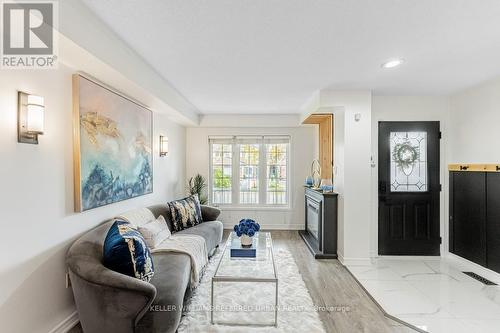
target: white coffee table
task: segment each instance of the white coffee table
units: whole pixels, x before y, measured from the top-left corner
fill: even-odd
[[[271,234],[268,232],[260,232],[255,235],[257,243],[256,258],[232,258],[230,255],[230,250],[232,238],[237,237],[233,231],[229,236],[212,280],[211,299],[211,323],[215,324],[255,326],[277,326],[278,302],[278,279],[274,259]],[[274,284],[274,304],[270,305],[271,311],[274,311],[273,315],[274,319],[272,322],[260,322],[257,320],[248,323],[237,322],[234,318],[230,320],[214,319],[214,308],[223,307],[220,303],[224,301],[224,297],[219,295],[219,288],[223,288],[225,284],[235,284],[247,292],[253,292],[258,293],[259,291],[268,290],[269,284]],[[257,283],[268,284],[260,288],[248,288],[249,283]],[[249,317],[247,311],[245,317]],[[252,310],[251,304],[249,309]]]

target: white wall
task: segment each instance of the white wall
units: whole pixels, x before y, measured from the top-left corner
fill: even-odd
[[[0,264],[0,318],[2,332],[48,332],[75,311],[71,289],[65,289],[65,255],[69,246],[77,236],[118,213],[137,207],[166,201],[183,195],[185,182],[185,128],[170,121],[166,116],[155,114],[154,123],[154,142],[156,146],[159,134],[168,135],[170,144],[169,156],[159,159],[157,145],[154,154],[154,193],[148,195],[95,209],[79,214],[73,212],[73,175],[71,75],[76,71],[61,64],[59,70],[2,70],[0,78],[0,152],[2,183],[0,194],[0,205],[2,234]],[[40,145],[17,144],[17,90],[38,94],[45,97],[46,109],[46,133],[40,137]]]
[[[187,139],[186,143],[187,155],[186,165],[187,169],[186,174],[188,178],[199,173],[208,179],[209,171],[209,150],[208,137],[224,135],[291,135],[290,164],[291,183],[291,209],[262,208],[256,209],[239,209],[225,208],[220,216],[225,228],[230,228],[244,217],[255,218],[265,229],[304,229],[304,190],[303,186],[305,178],[310,174],[310,166],[315,154],[314,149],[317,138],[313,127],[225,127],[226,120],[229,125],[235,122],[229,116],[225,116],[225,120],[219,121],[220,127],[193,127],[187,128]],[[246,124],[251,126],[253,122],[261,122],[263,116],[255,116],[251,123]],[[240,122],[240,126],[244,126],[245,123]]]
[[[500,78],[495,79],[452,96],[451,101],[450,125],[451,129],[450,141],[452,142],[450,157],[450,163],[500,163],[500,134]]]
[[[334,148],[335,159],[334,164],[334,186],[339,195],[338,236],[338,244],[337,251],[341,262],[345,264],[368,264],[370,260],[371,196],[370,192],[371,176],[370,164],[371,144],[371,92],[363,90],[356,91],[322,90],[314,94],[310,101],[304,106],[304,111],[301,115],[301,119],[305,118],[311,113],[319,113],[330,112],[334,114],[335,137]],[[360,114],[360,121],[355,121],[355,114]]]
[[[344,185],[344,175],[345,165],[344,161],[345,137],[345,112],[343,108],[339,108],[334,114],[334,180],[333,178],[334,186],[334,190],[339,194],[338,196],[337,231],[339,236],[337,238],[337,250],[339,249],[343,250],[345,247],[345,231],[344,224],[345,226],[344,199],[345,188]]]
[[[334,119],[339,116],[343,121],[343,128],[344,136],[342,141],[335,144],[335,148],[343,151],[343,192],[338,191],[344,218],[339,220],[340,230],[339,237],[343,237],[343,241],[339,241],[338,254],[341,261],[346,264],[366,264],[369,260],[371,218],[369,210],[362,207],[370,207],[370,168],[371,124],[371,91],[322,91],[321,98],[321,105],[332,107],[338,111],[334,111]],[[355,114],[360,114],[360,121],[355,121]],[[342,171],[337,170],[336,176],[338,179]],[[336,164],[338,170],[340,166]]]
[[[378,256],[378,123],[381,121],[440,121],[441,130],[443,135],[440,148],[441,150],[441,171],[440,175],[443,188],[440,199],[441,208],[440,223],[441,236],[443,240],[441,247],[441,254],[447,250],[448,228],[447,210],[448,190],[447,164],[448,158],[449,127],[449,97],[413,96],[373,96],[372,101],[372,154],[375,164],[372,170],[372,208],[371,256]]]

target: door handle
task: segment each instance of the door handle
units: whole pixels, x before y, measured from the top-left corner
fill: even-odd
[[[392,204],[393,202],[393,198],[392,198],[388,195],[379,195],[379,202],[381,202],[387,204]]]

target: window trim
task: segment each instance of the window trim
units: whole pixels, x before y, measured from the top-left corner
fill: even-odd
[[[214,203],[213,196],[213,169],[213,155],[212,142],[209,136],[209,176],[208,175],[209,183],[209,190],[208,201],[210,205],[218,207],[223,207],[221,206],[226,205],[231,206],[234,202],[234,196],[233,192],[234,186],[234,151],[233,146],[231,151],[232,155],[231,164],[232,171],[231,180],[231,194],[232,204],[226,204]],[[229,141],[224,143],[229,144]],[[218,143],[223,143],[222,141]],[[216,138],[219,139],[221,138]],[[223,155],[222,158],[223,160]]]
[[[247,135],[243,136],[208,136],[209,152],[209,184],[208,188],[209,194],[209,204],[221,208],[229,210],[256,210],[260,209],[269,210],[278,210],[287,211],[291,210],[292,194],[292,184],[291,180],[292,170],[291,162],[292,148],[292,137],[289,135]],[[267,158],[266,139],[272,139],[273,137],[277,138],[286,138],[287,142],[286,165],[286,192],[287,204],[267,204]],[[238,138],[255,138],[259,145],[259,203],[244,204],[239,202],[239,198],[240,186],[239,182],[240,154],[240,143],[237,142]],[[214,203],[213,198],[213,144],[222,143],[225,141],[232,144],[232,158],[231,197],[232,203]]]

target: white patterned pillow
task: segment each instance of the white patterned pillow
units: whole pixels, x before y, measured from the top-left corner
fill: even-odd
[[[165,220],[161,214],[157,219],[143,225],[138,226],[138,230],[143,236],[148,247],[152,249],[156,247],[165,240],[171,236],[171,233]]]
[[[118,216],[118,218],[125,221],[129,223],[136,229],[140,226],[141,226],[155,220],[155,217],[151,211],[147,208],[138,208],[140,209],[136,209],[129,211],[125,212]]]

